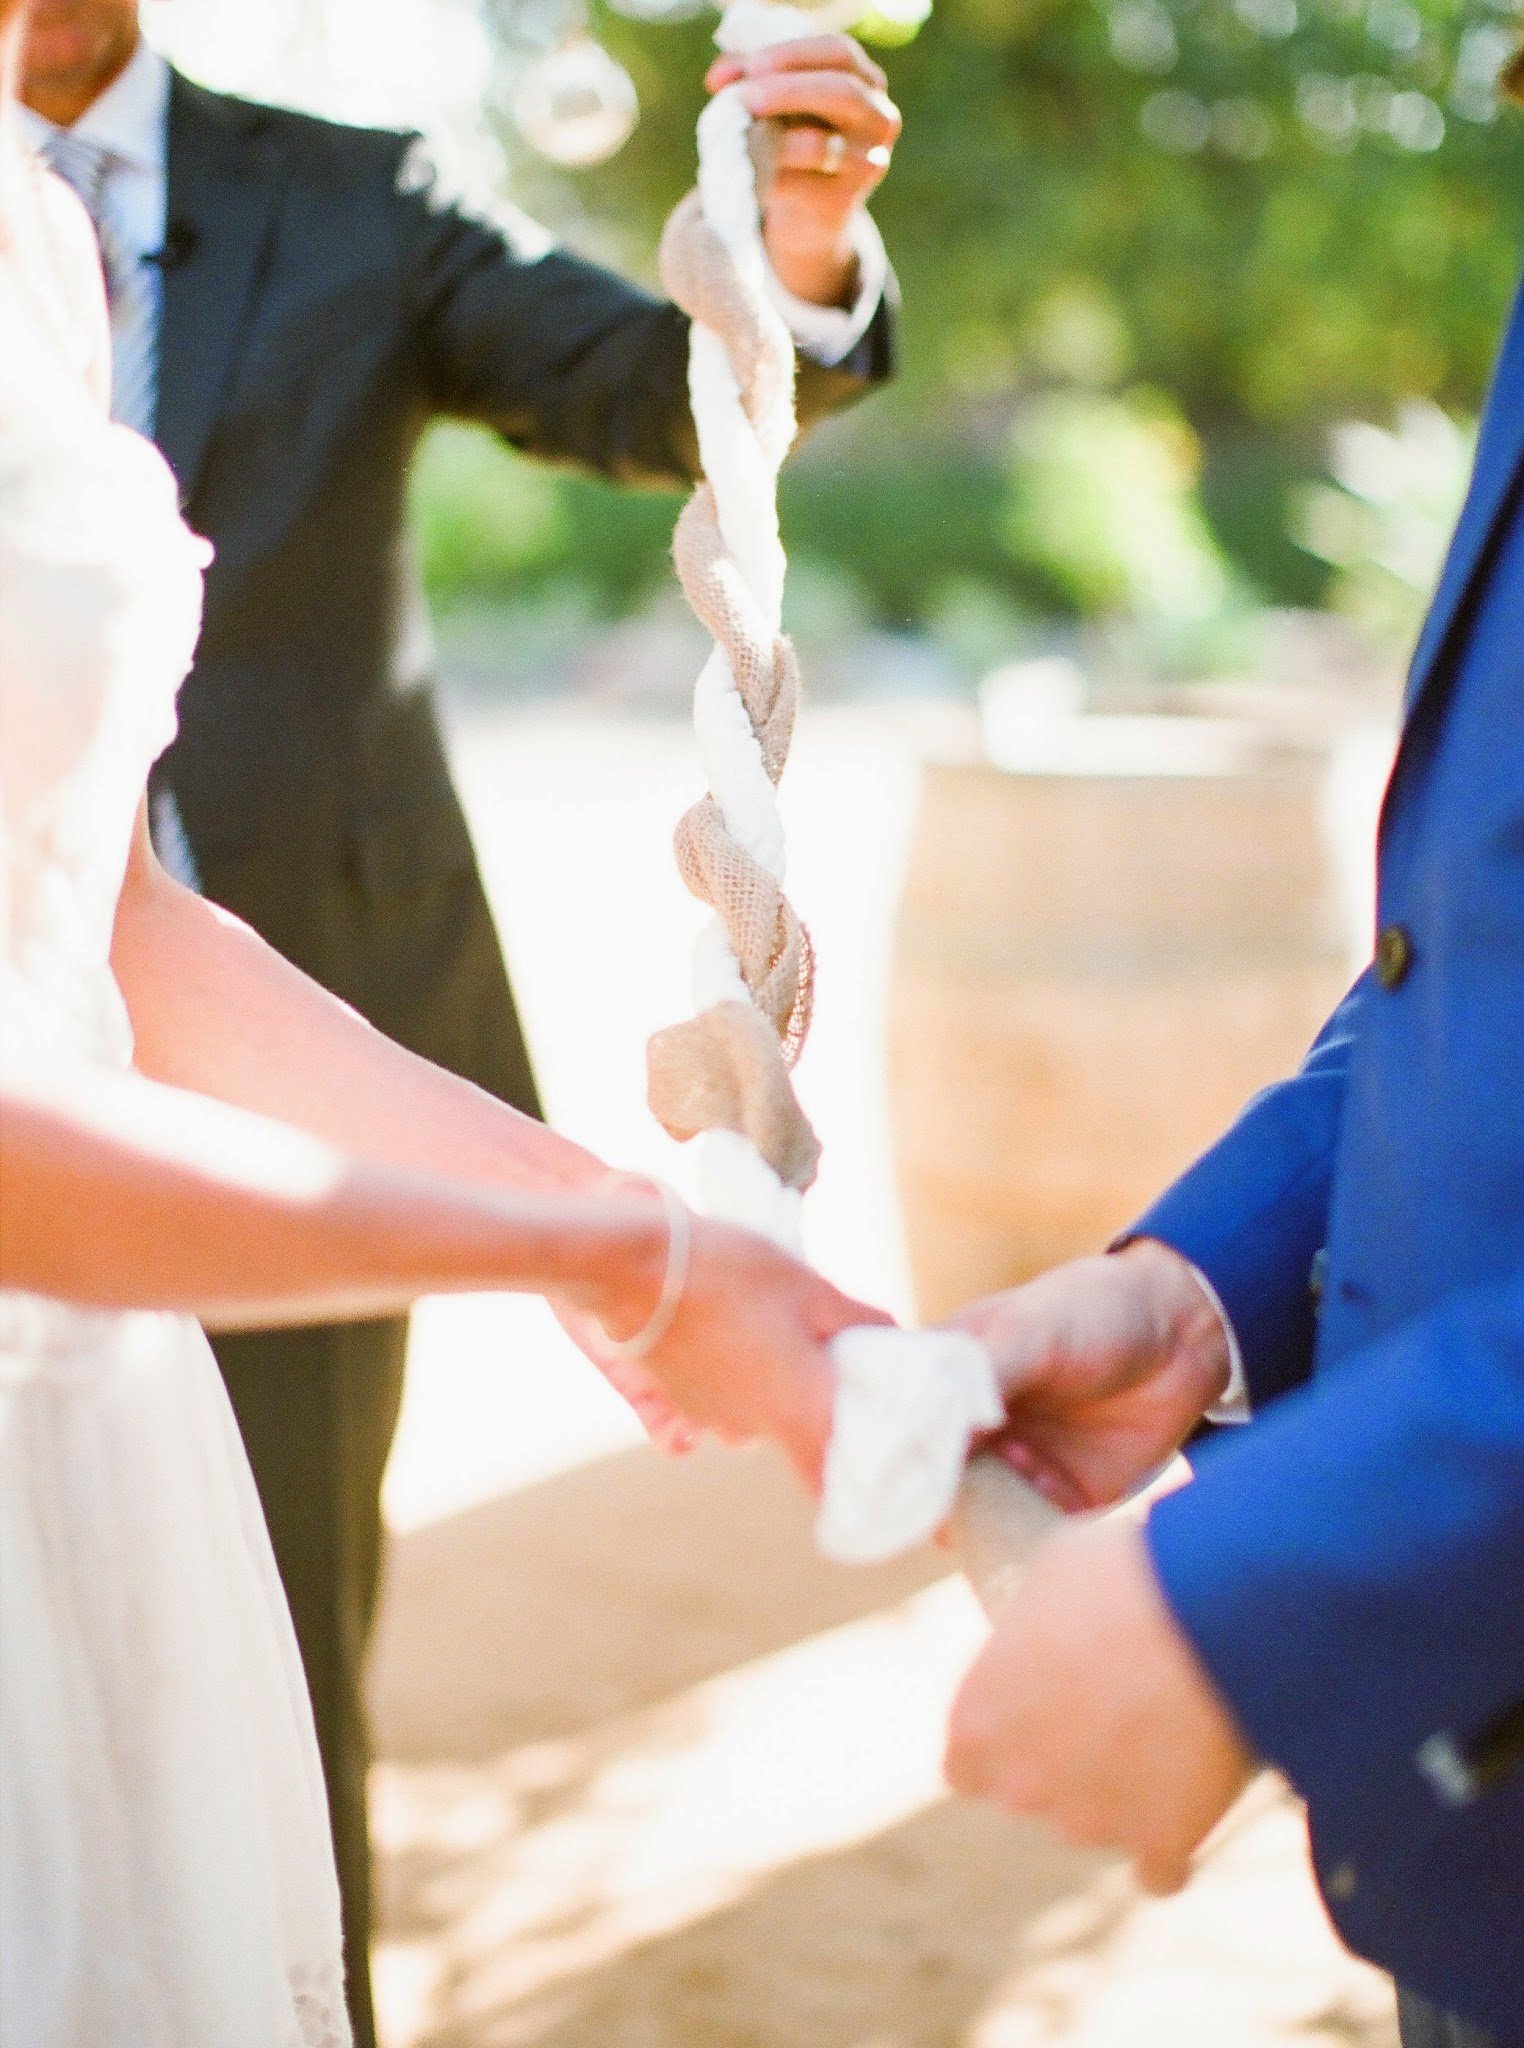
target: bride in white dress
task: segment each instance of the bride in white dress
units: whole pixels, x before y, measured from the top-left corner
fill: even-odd
[[[0,2032],[5,2048],[341,2048],[347,2043],[337,1905],[322,1786],[297,1652],[240,1442],[201,1327],[388,1312],[422,1292],[496,1287],[551,1293],[606,1362],[601,1331],[642,1332],[648,1391],[701,1423],[778,1436],[808,1476],[818,1467],[830,1412],[825,1341],[866,1312],[759,1242],[693,1220],[646,1189],[608,1189],[598,1161],[386,1042],[225,915],[169,882],[155,863],[142,819],[146,772],[174,731],[174,698],[195,644],[205,550],[180,522],[172,478],[150,446],[104,419],[106,323],[89,224],[22,150],[0,91]],[[24,0],[0,0],[0,51],[13,59]]]

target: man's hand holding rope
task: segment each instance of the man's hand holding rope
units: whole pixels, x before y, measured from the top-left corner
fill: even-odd
[[[772,176],[763,198],[764,237],[769,259],[779,282],[798,298],[823,306],[851,306],[858,279],[860,222],[867,202],[888,171],[903,120],[888,93],[885,73],[852,38],[830,34],[778,44],[747,57],[723,55],[710,70],[706,83],[713,93],[737,83],[752,118],[778,127]]]

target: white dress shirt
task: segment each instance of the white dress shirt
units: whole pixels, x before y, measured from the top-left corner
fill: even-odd
[[[1243,1423],[1252,1420],[1247,1379],[1241,1349],[1235,1328],[1220,1295],[1205,1274],[1194,1263],[1187,1262],[1193,1277],[1216,1312],[1224,1335],[1229,1361],[1229,1381],[1218,1401],[1206,1413],[1206,1420],[1219,1425]]]
[[[127,67],[74,125],[70,134],[106,152],[109,160],[101,195],[102,211],[123,257],[140,261],[157,257],[165,245],[167,219],[167,138],[171,72],[165,59],[141,39]],[[149,310],[146,331],[135,333],[127,345],[145,350],[156,363],[163,291],[161,271],[150,263],[145,271]],[[20,110],[26,139],[41,152],[56,126],[29,108]],[[156,394],[151,379],[146,384],[146,416],[127,423],[151,434]],[[118,359],[116,374],[118,387],[138,388],[146,382]],[[119,357],[124,337],[114,332],[114,341]]]
[[[799,349],[825,368],[841,364],[861,341],[876,316],[889,283],[889,268],[886,250],[876,223],[865,210],[858,214],[855,242],[859,265],[858,291],[851,309],[824,307],[801,299],[790,292],[769,272],[771,294]]]

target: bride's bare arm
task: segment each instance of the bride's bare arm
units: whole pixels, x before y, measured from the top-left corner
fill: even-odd
[[[423,1292],[494,1288],[554,1293],[605,1316],[635,1321],[659,1290],[664,1243],[661,1210],[650,1203],[511,1194],[360,1160],[288,1126],[142,1077],[30,1052],[22,1045],[0,1054],[0,1285],[103,1308],[176,1310],[221,1327],[379,1315],[399,1309]]]
[[[116,923],[112,963],[131,1016],[140,1070],[149,1077],[272,1117],[371,1160],[501,1187],[589,1189],[607,1172],[593,1156],[471,1085],[400,1048],[279,956],[245,925],[177,884],[160,868],[141,818]]]
[[[106,1309],[173,1309],[222,1329],[393,1313],[423,1293],[495,1290],[547,1293],[590,1315],[617,1337],[643,1326],[661,1295],[669,1248],[663,1207],[646,1199],[510,1193],[370,1163],[273,1121],[141,1077],[7,1049],[0,1053],[0,1287]],[[764,1242],[714,1224],[695,1223],[692,1261],[677,1318],[646,1366],[675,1405],[700,1423],[780,1440],[808,1479],[816,1477],[829,1431],[832,1381],[826,1345],[838,1330],[872,1315]]]

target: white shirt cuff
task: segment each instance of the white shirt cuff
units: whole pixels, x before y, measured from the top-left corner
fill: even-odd
[[[851,354],[871,326],[884,298],[889,278],[888,258],[880,232],[869,214],[860,212],[854,240],[859,267],[859,290],[851,309],[823,306],[801,299],[784,287],[769,267],[767,277],[770,296],[788,326],[799,349],[823,367],[837,367]]]
[[[1241,1350],[1232,1322],[1215,1287],[1199,1268],[1187,1261],[1193,1277],[1218,1315],[1228,1352],[1230,1369],[1228,1384],[1218,1402],[1206,1411],[1205,1420],[1218,1425],[1246,1423],[1252,1419],[1248,1389]]]

